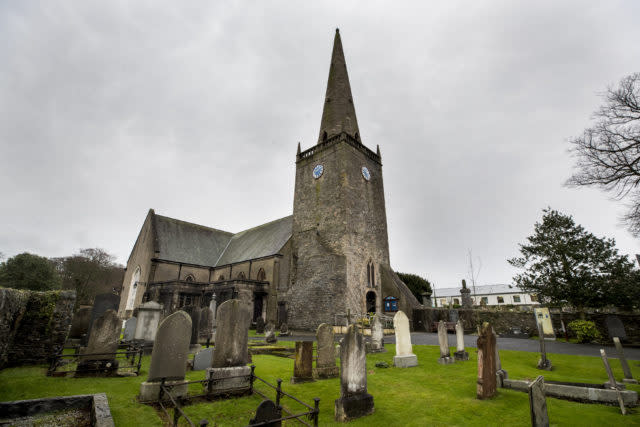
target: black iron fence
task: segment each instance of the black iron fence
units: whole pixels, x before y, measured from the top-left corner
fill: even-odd
[[[62,349],[51,358],[47,372],[47,376],[65,376],[69,374],[73,374],[77,377],[86,376],[117,376],[138,375],[142,364],[143,348],[132,347],[111,353],[81,353],[78,346],[74,353],[64,354],[64,349]]]

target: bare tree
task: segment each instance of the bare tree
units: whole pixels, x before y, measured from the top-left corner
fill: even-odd
[[[469,269],[469,273],[474,299],[475,302],[476,290],[476,281],[479,275],[482,265],[481,259],[477,256],[478,267],[476,270],[473,263],[472,249],[468,249]]]
[[[610,87],[603,95],[605,103],[594,114],[595,124],[584,131],[582,135],[571,140],[572,147],[571,151],[577,159],[576,171],[566,183],[570,186],[595,186],[612,193],[618,200],[625,199],[629,202],[629,209],[622,219],[628,226],[630,231],[636,236],[640,236],[640,73],[635,73],[622,79],[616,88]]]

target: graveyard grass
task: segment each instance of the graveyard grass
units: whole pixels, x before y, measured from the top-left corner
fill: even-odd
[[[413,346],[419,361],[419,367],[401,369],[391,366],[395,349],[393,345],[386,345],[388,352],[367,355],[368,381],[368,392],[374,396],[375,414],[347,423],[354,426],[421,426],[425,425],[492,426],[530,426],[528,398],[526,393],[511,390],[499,389],[496,398],[484,401],[476,400],[477,354],[475,348],[467,348],[471,360],[447,366],[438,364],[439,350],[438,346]],[[118,378],[60,378],[46,377],[44,366],[10,368],[0,371],[0,401],[37,398],[41,397],[106,392],[116,426],[131,426],[162,425],[167,419],[161,420],[156,409],[136,402],[140,382],[146,379],[150,358],[145,356],[140,377]],[[604,383],[606,376],[601,359],[596,357],[548,354],[554,366],[553,372],[543,372],[535,369],[539,354],[500,350],[502,364],[512,379],[532,379],[543,373],[546,380]],[[334,401],[341,394],[338,378],[293,385],[289,383],[293,370],[293,360],[269,355],[253,355],[253,363],[256,367],[256,375],[275,385],[276,378],[283,378],[283,390],[311,405],[315,396],[320,398],[320,425],[342,425],[334,421]],[[620,415],[618,407],[572,402],[547,397],[547,404],[551,425],[563,426],[580,425],[640,425],[640,408],[633,408],[627,416]],[[206,417],[211,425],[226,426],[246,425],[262,399],[257,395],[194,404],[183,408],[194,423]],[[300,405],[285,397],[281,403],[296,414],[305,410]],[[256,388],[274,400],[275,392],[257,380]],[[188,372],[187,380],[199,380],[204,378],[204,371]],[[640,377],[640,365],[638,361],[629,361],[635,378]],[[616,378],[622,378],[622,371],[617,360],[611,360]],[[386,361],[390,368],[375,368],[377,361]],[[640,385],[627,385],[628,389],[640,392]],[[292,346],[293,342],[281,342],[277,345]],[[299,425],[293,421],[285,425]],[[180,425],[188,425],[183,419]]]

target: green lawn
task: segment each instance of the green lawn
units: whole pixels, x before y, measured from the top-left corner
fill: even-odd
[[[437,363],[439,349],[435,346],[413,346],[420,362],[418,367],[404,369],[375,367],[376,361],[387,361],[391,366],[395,346],[387,345],[388,353],[368,355],[368,388],[375,401],[375,414],[349,423],[358,426],[420,426],[429,425],[526,426],[530,425],[527,393],[501,389],[495,399],[480,401],[475,399],[477,366],[475,349],[468,349],[471,360],[444,366]],[[101,392],[106,393],[117,426],[163,425],[154,408],[136,402],[139,385],[146,377],[150,357],[144,357],[141,376],[131,378],[54,378],[45,376],[45,367],[23,367],[0,370],[0,401]],[[276,378],[282,378],[284,390],[310,404],[314,396],[320,398],[320,425],[340,425],[333,421],[334,402],[339,396],[339,379],[333,379],[293,385],[288,383],[293,371],[293,360],[266,355],[255,355],[253,359],[257,375],[275,384]],[[631,414],[623,417],[617,407],[571,402],[548,398],[547,403],[551,424],[561,426],[640,425],[640,409],[631,409]],[[184,408],[195,423],[206,417],[211,425],[233,426],[246,424],[261,400],[259,396],[253,396],[199,403]],[[555,371],[543,373],[546,379],[579,382],[603,383],[607,378],[600,358],[549,354]],[[534,369],[539,355],[533,353],[501,351],[502,365],[513,379],[534,378],[542,372]],[[303,409],[290,399],[285,399],[282,403],[296,413]],[[617,360],[611,360],[616,378],[622,378],[622,371]],[[204,372],[188,372],[188,380],[204,379]],[[640,378],[640,366],[637,361],[631,361],[634,377]],[[271,397],[276,393],[257,383],[257,387]],[[640,386],[629,384],[628,388],[640,392]]]

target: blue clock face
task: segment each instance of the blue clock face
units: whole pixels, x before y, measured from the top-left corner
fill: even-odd
[[[362,172],[362,174],[365,180],[369,181],[371,177],[371,175],[367,167],[363,166],[361,170]]]
[[[319,164],[315,166],[313,170],[313,176],[316,180],[317,179],[321,176],[322,176],[324,168],[323,169],[323,165]]]

